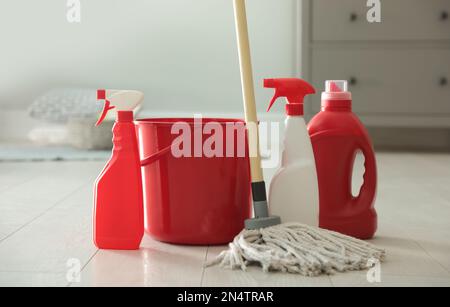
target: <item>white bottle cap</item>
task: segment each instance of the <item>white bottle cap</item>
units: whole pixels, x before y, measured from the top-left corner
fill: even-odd
[[[351,92],[348,91],[348,82],[345,80],[328,80],[325,84],[325,92],[322,93],[322,100],[352,100],[352,97]]]

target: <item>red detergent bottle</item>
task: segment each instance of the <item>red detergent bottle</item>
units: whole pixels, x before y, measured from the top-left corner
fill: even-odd
[[[135,128],[133,120],[133,110],[139,106],[143,99],[143,94],[136,91],[126,91],[98,90],[98,99],[105,101],[104,110],[97,124],[98,126],[104,120],[108,112],[114,108],[117,113],[117,118],[113,130],[113,149],[111,158],[95,182],[94,209],[94,244],[101,249],[126,250],[134,250],[139,249],[144,232],[143,198],[142,187],[141,167]]]
[[[347,88],[347,81],[326,81],[326,90],[322,95],[322,110],[309,122],[308,129],[312,142],[316,163],[319,185],[320,211],[320,227],[361,239],[369,239],[373,237],[377,229],[377,214],[374,206],[377,188],[377,171],[375,153],[368,133],[364,126],[358,118],[352,111],[352,97]],[[364,182],[357,197],[352,195],[352,180],[353,168],[356,156],[360,150],[365,156],[365,167]]]

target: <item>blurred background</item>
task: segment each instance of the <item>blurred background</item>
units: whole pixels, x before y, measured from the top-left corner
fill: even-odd
[[[106,154],[93,149],[109,149],[111,122],[96,130],[93,125],[101,107],[95,100],[96,88],[133,89],[144,91],[146,98],[139,117],[160,117],[191,116],[199,113],[205,116],[243,117],[241,91],[234,27],[232,1],[223,0],[80,0],[80,22],[69,22],[67,16],[73,1],[51,0],[0,0],[0,33],[2,40],[0,55],[0,160],[104,158]],[[258,106],[262,120],[280,121],[284,118],[283,103],[276,106],[270,115],[264,111],[273,93],[262,88],[262,80],[267,77],[301,77],[313,83],[319,93],[307,103],[308,118],[320,109],[320,95],[326,79],[348,79],[354,96],[354,109],[368,127],[378,150],[423,151],[450,151],[450,23],[449,18],[450,0],[408,0],[382,1],[381,23],[368,23],[366,16],[368,9],[366,0],[329,1],[325,0],[248,0],[247,4]]]

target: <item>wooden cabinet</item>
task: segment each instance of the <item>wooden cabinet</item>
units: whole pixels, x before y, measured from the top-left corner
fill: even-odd
[[[320,93],[323,89],[325,80],[336,79],[348,79],[354,99],[354,110],[368,126],[437,127],[450,127],[450,17],[450,0],[381,0],[381,23],[369,23],[366,18],[368,9],[366,0],[304,0],[299,2],[299,34],[301,38],[299,54],[300,72],[304,78],[311,81]],[[308,111],[310,116],[320,110],[320,95],[315,95],[309,102]]]
[[[311,58],[313,68],[311,77],[314,84],[320,87],[327,79],[346,79],[350,81],[350,85],[354,100],[354,111],[361,115],[369,115],[373,114],[382,115],[406,115],[411,114],[432,116],[445,114],[450,116],[450,84],[448,84],[450,76],[450,49],[410,49],[398,48],[386,50],[376,47],[368,49],[354,48],[350,50],[345,48],[331,49],[316,49]],[[315,112],[320,109],[320,103],[315,102],[313,107]]]
[[[368,9],[366,0],[312,0],[312,37],[313,41],[376,40],[435,40],[450,39],[450,1],[446,0],[381,0],[381,23],[373,24],[368,23],[366,17]]]

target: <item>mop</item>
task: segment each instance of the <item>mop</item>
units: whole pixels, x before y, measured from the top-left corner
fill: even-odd
[[[259,140],[257,124],[257,117],[252,70],[245,4],[245,0],[234,0],[234,6],[244,104],[249,140],[250,153],[254,147],[254,154],[250,154],[250,161],[254,214],[254,218],[245,221],[245,229],[229,244],[229,249],[220,253],[218,257],[208,264],[208,266],[217,265],[230,269],[241,269],[245,271],[249,265],[260,265],[265,272],[278,271],[299,274],[306,276],[317,276],[323,274],[367,269],[377,262],[382,262],[385,258],[385,251],[369,243],[331,231],[297,223],[291,223],[281,224],[280,217],[269,215],[266,191],[259,150]]]

